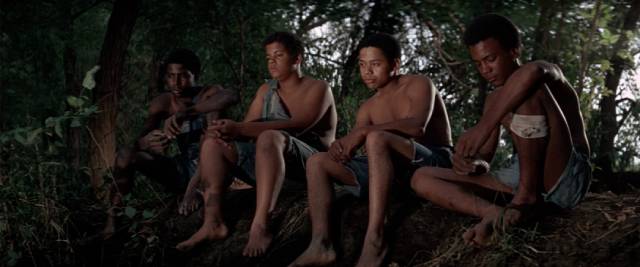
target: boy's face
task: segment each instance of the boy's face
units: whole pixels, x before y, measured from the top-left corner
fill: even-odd
[[[176,96],[180,96],[182,92],[186,89],[193,87],[195,83],[195,79],[193,73],[186,68],[185,68],[183,64],[171,63],[166,66],[165,83],[169,90]]]
[[[299,65],[302,57],[298,56],[292,57],[286,48],[279,42],[273,42],[265,46],[265,50],[268,69],[270,76],[274,79],[279,80],[284,78],[291,74],[296,72],[295,65]]]
[[[503,48],[499,41],[493,38],[489,38],[479,42],[475,45],[469,46],[469,51],[478,71],[479,71],[482,77],[495,87],[498,88],[504,85],[510,75],[514,72],[518,65],[516,60],[519,56],[519,49],[514,49],[508,50]]]
[[[397,60],[393,62],[389,62],[385,56],[382,50],[376,47],[364,47],[359,52],[359,65],[360,75],[363,82],[369,89],[377,89],[383,87],[388,83],[393,75],[396,71],[399,64]]]

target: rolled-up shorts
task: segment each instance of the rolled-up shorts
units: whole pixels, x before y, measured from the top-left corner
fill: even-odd
[[[284,152],[285,166],[285,177],[287,180],[291,180],[302,183],[306,183],[306,173],[305,171],[307,159],[312,155],[318,152],[318,150],[299,139],[290,135],[283,131],[281,132],[288,136],[288,142]],[[256,147],[255,143],[245,142],[234,142],[235,148],[238,156],[238,160],[231,174],[237,178],[251,185],[255,186],[256,182],[255,166],[256,158]]]
[[[542,194],[545,202],[553,203],[561,208],[574,208],[585,196],[590,186],[592,175],[592,170],[588,155],[578,152],[572,148],[572,152],[565,168],[555,185],[547,192]],[[512,155],[510,166],[490,173],[500,182],[510,187],[516,192],[518,187],[520,178],[519,161],[517,155]]]
[[[451,168],[452,165],[451,160],[452,151],[450,146],[432,146],[426,147],[412,140],[414,148],[414,157],[410,160],[396,157],[393,159],[394,173],[396,180],[404,180],[408,181],[416,170],[421,167],[428,166],[432,166],[446,168]],[[357,185],[340,185],[346,190],[357,197],[365,197],[368,195],[369,175],[368,156],[356,156],[351,160],[343,165],[352,172],[356,178]]]

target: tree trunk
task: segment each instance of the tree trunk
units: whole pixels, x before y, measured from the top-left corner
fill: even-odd
[[[147,103],[152,99],[158,95],[164,88],[164,77],[160,77],[159,72],[161,65],[162,58],[163,56],[161,51],[154,49],[154,50],[151,62],[149,66],[149,85],[147,89],[147,93],[145,99]]]
[[[79,96],[80,92],[80,84],[78,83],[76,71],[77,67],[77,53],[73,46],[73,31],[74,15],[71,13],[72,5],[69,1],[69,3],[63,3],[58,6],[61,15],[60,19],[64,45],[63,52],[63,62],[64,80],[66,95],[71,96]],[[67,128],[66,143],[69,150],[67,158],[76,174],[80,168],[80,158],[81,160],[80,148],[81,128]]]
[[[126,52],[137,16],[141,0],[115,0],[104,41],[101,50],[99,62],[101,69],[97,76],[97,86],[94,91],[94,101],[98,104],[99,112],[91,123],[90,133],[92,138],[90,145],[89,166],[91,170],[91,184],[97,193],[101,193],[104,175],[108,173],[115,157],[116,149],[116,141],[115,136],[118,93],[120,88]]]
[[[65,43],[63,59],[65,78],[65,84],[67,95],[75,96],[79,96],[80,92],[80,86],[76,78],[76,67],[77,55],[75,49],[71,45],[71,41],[67,40]],[[75,171],[79,170],[81,154],[80,155],[81,132],[81,128],[69,128],[69,133],[67,137],[67,141],[70,151],[68,158],[72,166]]]
[[[616,104],[615,99],[622,72],[627,65],[624,59],[618,55],[620,51],[628,50],[629,44],[629,40],[625,32],[632,31],[637,29],[636,25],[640,16],[640,0],[634,0],[624,18],[624,22],[620,33],[620,37],[614,46],[610,60],[612,68],[607,73],[605,77],[605,87],[610,92],[604,95],[600,102],[600,117],[601,123],[597,154],[596,165],[600,168],[597,174],[604,175],[610,175],[612,172],[614,148],[614,141],[619,129],[616,117]]]
[[[549,31],[553,17],[555,17],[556,11],[552,6],[557,1],[553,0],[539,0],[538,3],[540,7],[540,13],[537,25],[534,34],[534,46],[533,53],[531,57],[532,60],[541,59],[546,57],[547,53],[548,43]]]

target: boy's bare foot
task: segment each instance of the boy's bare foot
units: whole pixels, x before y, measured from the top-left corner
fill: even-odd
[[[178,208],[178,212],[180,215],[187,216],[193,212],[198,209],[203,201],[201,192],[194,187],[192,188],[188,187],[180,203]]]
[[[498,220],[498,216],[486,216],[478,223],[469,229],[463,234],[463,238],[466,244],[472,246],[479,247],[483,247],[488,245],[490,240],[491,235],[493,232],[494,223],[497,218]]]
[[[326,266],[334,263],[336,259],[336,253],[330,241],[314,241],[312,240],[309,246],[294,262],[289,265],[289,267],[308,266]]]
[[[256,257],[261,256],[265,253],[269,246],[273,238],[272,234],[268,231],[266,226],[262,225],[263,226],[252,226],[250,231],[249,238],[248,242],[243,251],[243,256],[252,257]]]
[[[387,251],[387,246],[382,237],[368,238],[366,237],[360,257],[356,265],[358,267],[364,267],[381,266],[386,255]]]
[[[188,251],[192,249],[201,242],[209,240],[220,240],[226,238],[228,234],[228,229],[224,223],[218,223],[211,226],[204,225],[194,234],[187,240],[180,243],[176,246],[176,249],[182,251]]]
[[[522,222],[528,218],[532,218],[535,214],[534,207],[535,204],[525,204],[519,205],[509,204],[501,211],[496,211],[491,213],[486,216],[476,225],[466,231],[463,235],[464,242],[470,245],[481,247],[487,246],[495,229],[500,229],[503,231],[512,226]]]

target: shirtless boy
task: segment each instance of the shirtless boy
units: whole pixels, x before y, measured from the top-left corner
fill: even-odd
[[[396,181],[404,181],[407,185],[413,170],[425,165],[447,167],[451,166],[450,160],[452,143],[448,118],[444,103],[435,87],[427,77],[419,75],[399,75],[400,57],[400,48],[398,43],[391,35],[379,33],[364,38],[359,45],[359,66],[361,79],[367,87],[375,91],[374,95],[361,105],[357,113],[356,124],[349,134],[333,142],[328,153],[319,153],[308,159],[307,170],[310,212],[312,224],[312,240],[306,251],[293,262],[290,266],[305,266],[328,265],[335,261],[336,254],[330,239],[329,217],[333,195],[333,181],[342,184],[356,195],[369,197],[369,219],[363,247],[357,266],[380,266],[385,256],[387,245],[384,239],[384,222],[388,197],[392,183]],[[366,156],[354,156],[355,151],[362,146],[366,149]]]
[[[452,169],[424,167],[417,171],[412,178],[412,186],[419,195],[445,208],[482,218],[480,222],[465,232],[463,238],[469,245],[487,245],[494,226],[507,227],[531,218],[543,206],[539,203],[552,203],[562,208],[573,208],[585,195],[590,184],[591,170],[589,159],[589,145],[586,135],[577,95],[556,65],[541,60],[521,65],[518,59],[522,47],[517,27],[507,18],[494,14],[487,14],[474,19],[468,27],[464,35],[464,41],[479,72],[496,89],[486,99],[484,113],[478,124],[465,132],[456,143]],[[500,124],[509,131],[517,155],[513,155],[511,167],[496,171],[489,171],[489,164],[495,152],[499,140]],[[503,207],[475,195],[471,190],[471,186],[484,188],[513,195],[511,202]]]
[[[222,196],[231,174],[255,185],[257,193],[255,214],[250,230],[248,243],[242,254],[251,257],[263,255],[272,241],[272,234],[267,227],[269,215],[273,209],[285,178],[305,182],[305,163],[307,158],[318,151],[326,151],[335,138],[337,118],[333,96],[326,82],[302,75],[300,67],[303,59],[303,45],[294,35],[284,32],[277,32],[265,38],[264,45],[268,69],[272,79],[260,87],[242,122],[237,122],[230,120],[217,120],[209,127],[201,149],[200,170],[204,193],[205,212],[203,226],[187,240],[177,245],[177,249],[186,250],[205,240],[224,239],[228,233],[221,211]],[[256,142],[241,142],[239,138],[253,140]]]
[[[223,110],[238,100],[237,94],[218,85],[210,86],[198,86],[196,82],[200,74],[201,63],[199,59],[192,51],[185,49],[176,49],[169,53],[164,60],[160,70],[160,74],[169,92],[163,93],[151,100],[148,115],[142,131],[131,148],[119,150],[115,161],[114,172],[114,183],[111,187],[111,202],[113,207],[109,209],[106,225],[103,233],[106,239],[114,233],[114,218],[116,213],[114,209],[122,205],[122,197],[130,192],[134,183],[135,171],[139,171],[148,177],[154,179],[163,184],[170,190],[178,194],[184,192],[189,180],[195,173],[199,150],[200,138],[206,126],[206,122],[218,118]],[[178,143],[179,154],[172,158],[165,155],[167,147],[173,139]],[[160,127],[164,120],[163,128]]]

